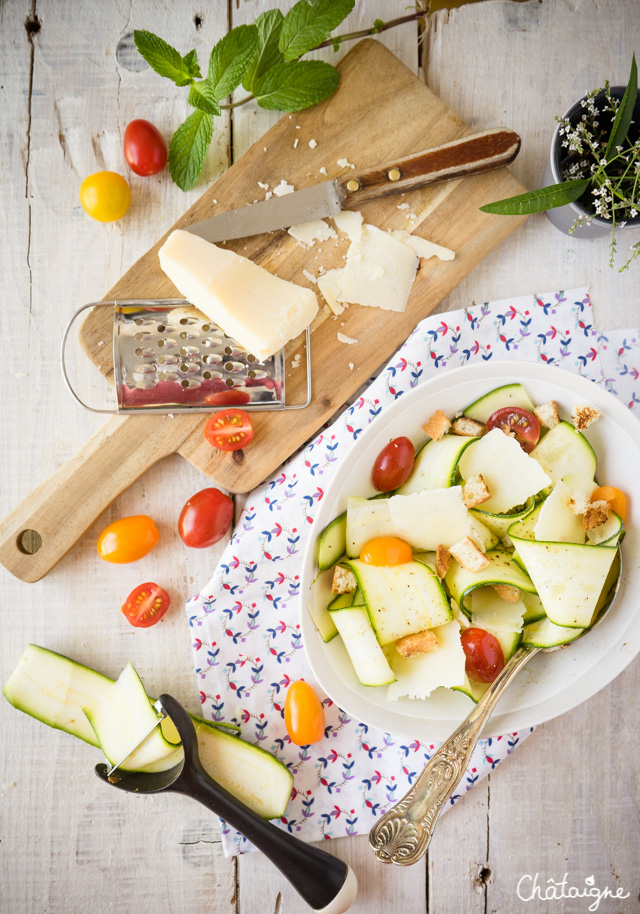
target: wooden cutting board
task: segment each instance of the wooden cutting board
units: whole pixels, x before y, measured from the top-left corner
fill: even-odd
[[[373,201],[361,207],[365,220],[385,229],[406,229],[457,252],[454,261],[422,260],[405,313],[401,314],[352,305],[337,319],[323,307],[312,326],[311,351],[313,393],[311,404],[303,410],[252,413],[256,439],[249,449],[228,454],[212,449],[201,434],[206,417],[197,415],[113,417],[78,454],[18,506],[0,526],[0,561],[14,574],[27,582],[40,579],[71,547],[110,503],[160,458],[177,451],[225,489],[244,493],[260,483],[322,426],[356,389],[394,353],[421,318],[429,314],[477,263],[525,220],[481,214],[479,205],[525,190],[505,168],[427,189]],[[173,229],[264,198],[259,182],[273,188],[284,179],[298,189],[325,179],[346,173],[337,160],[346,158],[360,170],[497,125],[488,112],[486,121],[472,130],[378,41],[367,39],[355,46],[340,64],[340,89],[327,102],[295,115],[284,116],[187,211]],[[348,244],[342,237],[305,249],[284,231],[229,242],[227,246],[287,280],[318,290],[302,273],[341,266]],[[160,269],[157,253],[165,235],[109,291],[104,299],[176,298],[176,289]],[[112,337],[112,317],[108,308],[91,311],[80,330],[80,342],[92,362],[108,377],[103,344]],[[303,337],[288,346],[286,388],[288,402],[303,402],[305,394]],[[359,341],[351,346],[337,341],[339,331]],[[301,367],[291,369],[291,356],[301,351]],[[42,545],[33,553],[38,537],[22,535],[26,529],[39,533]]]

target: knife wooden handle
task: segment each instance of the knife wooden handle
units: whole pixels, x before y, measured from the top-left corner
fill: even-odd
[[[460,178],[507,165],[514,160],[520,150],[520,137],[514,131],[503,128],[496,128],[429,149],[405,158],[390,161],[381,166],[352,174],[336,180],[343,208],[356,208],[362,203],[387,195],[400,193],[424,187],[436,183]]]

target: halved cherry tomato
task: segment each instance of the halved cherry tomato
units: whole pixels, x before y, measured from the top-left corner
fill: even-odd
[[[461,634],[461,640],[466,659],[465,668],[469,677],[479,682],[488,683],[494,681],[505,665],[503,652],[500,644],[494,635],[482,629],[474,627],[469,627]]]
[[[81,205],[87,214],[95,220],[103,222],[111,222],[120,219],[129,209],[131,196],[129,185],[123,177],[116,173],[109,171],[102,171],[90,175],[83,180],[79,192]]]
[[[120,519],[109,525],[100,535],[97,545],[98,555],[104,560],[112,563],[121,564],[135,562],[149,553],[157,543],[160,535],[153,520],[144,514]]]
[[[287,690],[284,707],[285,725],[292,742],[300,746],[308,745],[319,741],[324,735],[325,723],[322,703],[311,686],[303,680],[299,680],[290,684]]]
[[[227,388],[226,390],[218,392],[205,396],[205,402],[212,406],[239,406],[244,405],[250,402],[251,398],[250,394],[246,391],[232,388]]]
[[[389,442],[378,455],[374,463],[372,474],[372,481],[375,488],[379,491],[391,491],[402,485],[409,477],[413,469],[415,458],[415,450],[411,441],[406,437],[398,437]]]
[[[234,506],[231,498],[216,488],[210,487],[200,491],[188,499],[181,511],[178,523],[179,534],[185,545],[195,548],[205,548],[218,542],[228,530],[233,519]]]
[[[136,627],[150,627],[160,620],[167,610],[170,604],[170,598],[166,591],[157,584],[150,582],[136,586],[120,609],[130,623]]]
[[[627,514],[626,497],[622,491],[612,486],[603,486],[595,489],[591,496],[591,501],[603,500],[607,501],[614,513],[618,514],[622,521],[625,523]]]
[[[148,176],[157,174],[165,167],[168,154],[167,145],[160,131],[149,121],[142,119],[137,119],[130,122],[125,129],[123,141],[124,156],[130,169],[136,174],[142,176]]]
[[[499,428],[513,433],[524,451],[528,453],[532,451],[540,437],[540,423],[534,414],[525,409],[517,407],[505,407],[495,411],[487,421],[487,429]]]
[[[368,541],[363,547],[360,554],[360,560],[367,563],[378,566],[395,565],[411,562],[413,557],[411,546],[405,541],[399,538],[390,536],[381,536]]]
[[[245,411],[238,409],[223,409],[211,417],[206,424],[204,432],[205,437],[211,445],[223,451],[230,452],[246,447],[253,439],[254,434],[249,415]]]

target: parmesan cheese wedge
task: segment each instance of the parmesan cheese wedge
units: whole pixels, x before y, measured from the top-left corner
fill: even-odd
[[[362,212],[344,210],[334,215],[333,220],[339,230],[347,235],[350,241],[354,242],[358,242],[362,239],[363,219]]]
[[[264,360],[279,350],[290,340],[298,336],[311,322],[318,311],[317,299],[312,291],[276,277],[258,265],[234,252],[214,245],[195,235],[183,230],[176,230],[168,238],[159,252],[160,263],[163,270],[182,294],[203,313],[258,359]]]
[[[416,254],[420,259],[427,259],[434,256],[443,261],[452,260],[455,258],[455,252],[452,250],[405,231],[403,230],[397,230],[390,233],[394,238],[409,246]]]

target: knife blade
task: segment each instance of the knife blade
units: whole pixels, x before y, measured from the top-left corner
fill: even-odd
[[[272,231],[334,215],[342,209],[357,209],[361,204],[386,195],[402,193],[438,183],[457,179],[507,165],[514,160],[520,150],[520,137],[514,131],[503,128],[495,128],[371,168],[319,183],[287,194],[249,205],[188,225],[184,229],[214,243]]]

